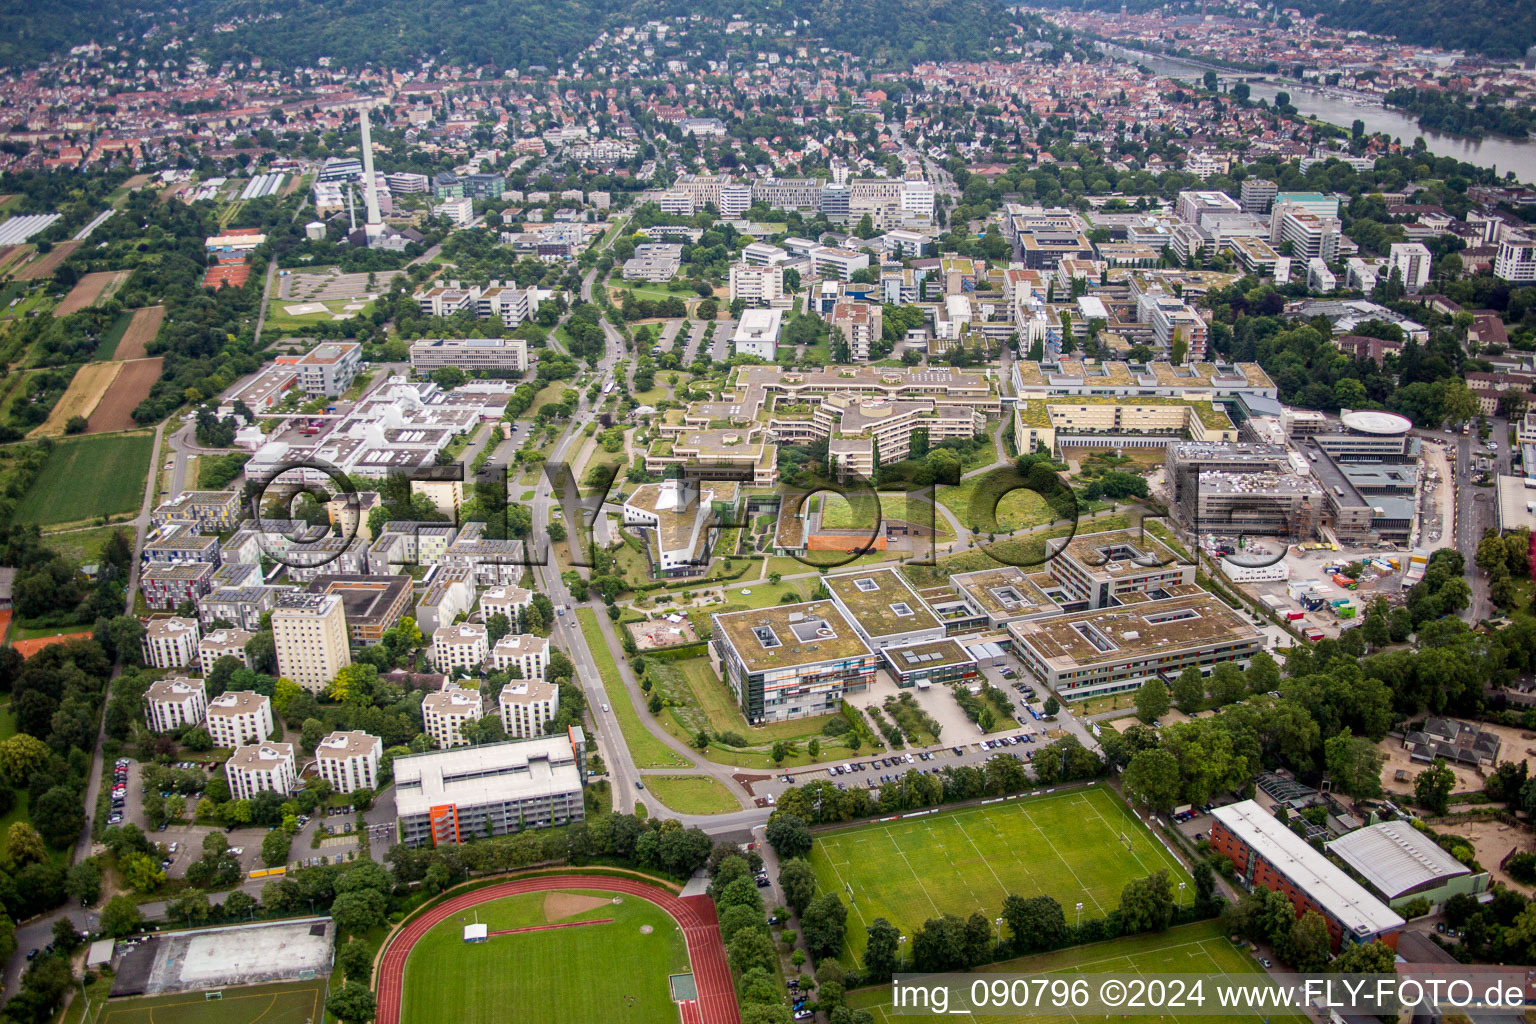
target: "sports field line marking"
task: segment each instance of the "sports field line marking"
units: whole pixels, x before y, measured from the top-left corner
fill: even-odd
[[[928,824],[924,827],[930,836],[929,842],[940,851],[947,851],[947,845],[937,839],[932,825]],[[979,895],[966,878],[956,873],[954,877],[959,878],[976,904],[980,904],[981,900]],[[956,826],[962,835],[966,834],[964,827],[956,823]]]
[[[961,828],[961,832],[991,874],[1005,898],[1009,895],[1009,888],[1004,885],[986,857],[971,837],[967,829]]]
[[[922,885],[922,879],[915,870],[900,845],[890,833],[890,829],[888,825],[883,831],[902,859],[912,877],[913,883],[919,887],[935,913],[943,915],[928,893],[926,887]]]
[[[1113,838],[1119,840],[1113,834],[1115,830],[1113,825],[1099,810],[1091,801],[1085,799],[1080,802],[1093,812],[1094,816],[1098,818],[1111,833]],[[1139,869],[1148,874],[1145,864],[1134,849],[1135,844],[1133,840],[1128,851],[1136,861]]]
[[[829,859],[828,863],[842,888],[846,893],[847,889],[847,883],[838,870],[836,864]],[[870,922],[864,916],[855,899],[851,899],[855,913],[857,914],[867,933]]]

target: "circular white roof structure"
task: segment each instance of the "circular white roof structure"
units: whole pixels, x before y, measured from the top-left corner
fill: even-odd
[[[1412,423],[1408,418],[1394,413],[1382,411],[1351,411],[1341,414],[1341,421],[1346,428],[1357,433],[1375,435],[1398,435],[1408,433],[1412,428]]]

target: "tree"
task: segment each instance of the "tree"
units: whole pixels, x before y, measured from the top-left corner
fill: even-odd
[[[1010,930],[1012,949],[1019,954],[1054,949],[1066,940],[1067,930],[1063,908],[1053,897],[1046,895],[1024,898],[1011,894],[1004,899],[1001,916],[1007,921]]]
[[[86,824],[80,796],[76,790],[67,785],[58,785],[50,788],[37,800],[32,810],[32,818],[48,843],[53,847],[62,849],[77,840]]]
[[[367,984],[372,974],[373,952],[366,942],[355,939],[339,946],[336,957],[336,965],[342,972],[347,980]]]
[[[1415,799],[1418,804],[1435,816],[1444,815],[1448,809],[1450,795],[1456,783],[1456,777],[1443,758],[1436,758],[1431,765],[1416,775],[1414,785]]]
[[[1198,667],[1192,665],[1185,668],[1175,681],[1172,688],[1172,700],[1179,710],[1187,714],[1192,715],[1203,707],[1205,699],[1205,680]]]
[[[826,892],[815,897],[800,916],[802,935],[812,956],[819,960],[825,957],[835,956],[841,947],[844,935],[847,910],[836,893]]]
[[[372,888],[341,893],[332,904],[331,915],[339,926],[353,933],[362,932],[383,922],[387,911],[387,905],[384,896]]]
[[[1149,724],[1167,714],[1170,707],[1169,689],[1159,680],[1150,678],[1138,691],[1135,699],[1136,715],[1143,722]]]
[[[136,903],[128,896],[117,896],[108,902],[102,912],[101,919],[101,928],[108,935],[119,938],[133,933],[142,922],[142,916]]]
[[[1289,937],[1289,959],[1293,967],[1300,972],[1320,972],[1327,965],[1331,947],[1331,940],[1325,919],[1315,911],[1307,910],[1292,926]]]
[[[1047,697],[1042,706],[1045,715],[1049,716],[1053,716],[1059,713],[1061,705],[1058,699],[1053,695]]]
[[[766,838],[780,858],[804,857],[810,852],[812,840],[808,825],[804,819],[792,813],[781,811],[771,818],[766,829]]]
[[[101,890],[101,874],[94,861],[87,859],[71,866],[66,875],[66,893],[72,898],[80,901],[85,904],[94,904],[99,899]]]
[[[864,958],[865,972],[869,981],[880,983],[888,980],[898,967],[899,945],[899,935],[896,928],[884,917],[877,917],[868,928]]]
[[[131,888],[140,893],[152,892],[165,882],[166,875],[153,858],[146,853],[136,853],[120,859],[119,865],[120,873]]]
[[[1159,747],[1137,751],[1130,759],[1123,774],[1122,783],[1126,796],[1136,802],[1155,811],[1168,811],[1178,802],[1182,779],[1178,758],[1168,750]]]
[[[275,867],[287,863],[291,842],[291,838],[285,828],[279,827],[268,832],[261,842],[261,854],[264,864],[268,867]]]
[[[1119,909],[1123,929],[1127,933],[1135,933],[1166,930],[1171,920],[1175,907],[1174,889],[1167,870],[1161,870],[1151,875],[1128,883],[1123,889]]]
[[[341,988],[333,992],[326,1001],[325,1007],[328,1013],[334,1016],[344,1024],[366,1024],[374,1018],[377,1012],[377,1003],[373,992],[363,984],[350,980]]]
[[[1377,798],[1383,793],[1379,774],[1387,756],[1365,737],[1355,737],[1350,728],[1346,727],[1324,742],[1325,764],[1336,788],[1357,800]]]
[[[17,821],[10,826],[6,835],[6,852],[10,860],[18,866],[45,860],[47,856],[47,850],[42,837],[37,830],[24,821]]]
[[[48,746],[40,739],[25,733],[19,733],[0,743],[0,774],[15,783],[25,784],[29,782],[33,773],[47,761],[50,753]]]
[[[817,884],[814,872],[806,859],[799,857],[794,857],[781,862],[779,877],[779,883],[787,905],[798,915],[802,914],[816,894]]]

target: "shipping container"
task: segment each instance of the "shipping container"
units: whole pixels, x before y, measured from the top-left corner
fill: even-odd
[[[1299,621],[1303,620],[1305,616],[1305,612],[1300,610],[1291,610],[1286,613],[1286,617],[1288,621]]]

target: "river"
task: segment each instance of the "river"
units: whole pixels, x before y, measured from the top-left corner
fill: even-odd
[[[1273,103],[1278,92],[1288,92],[1292,103],[1301,113],[1348,129],[1357,118],[1364,123],[1367,131],[1384,133],[1407,144],[1422,135],[1428,150],[1435,155],[1452,157],[1474,165],[1496,169],[1500,175],[1512,170],[1522,182],[1536,182],[1536,142],[1491,135],[1480,140],[1423,130],[1412,117],[1368,99],[1352,100],[1337,92],[1297,83],[1249,80],[1250,96]],[[1110,55],[1147,66],[1160,74],[1199,83],[1207,68],[1192,62],[1106,44],[1105,49]],[[1233,72],[1217,72],[1224,80],[1236,77]]]

